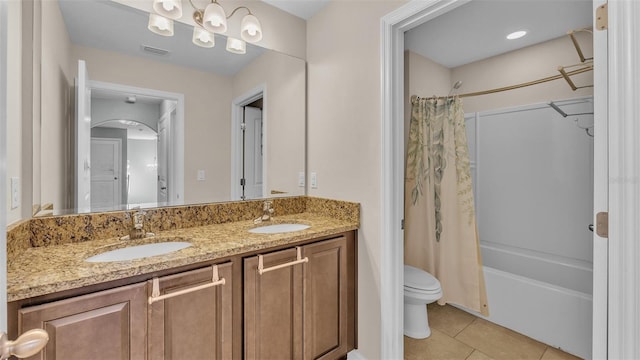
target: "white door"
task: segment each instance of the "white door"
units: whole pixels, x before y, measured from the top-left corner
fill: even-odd
[[[168,180],[169,168],[168,170],[169,158],[169,150],[171,127],[170,125],[171,121],[169,116],[163,116],[158,123],[158,134],[157,157],[157,173],[158,177],[157,192],[157,201],[160,203],[166,203],[168,200],[168,189],[170,185]],[[174,114],[175,110],[171,113]]]
[[[76,80],[76,118],[75,155],[76,165],[75,169],[76,189],[76,197],[75,204],[78,212],[89,212],[91,204],[91,142],[90,138],[91,128],[91,89],[89,83],[89,78],[85,61],[79,59],[78,64],[78,72]]]
[[[263,146],[262,109],[246,106],[245,109],[245,128],[244,141],[245,145],[243,154],[244,158],[244,171],[245,185],[244,190],[246,199],[257,199],[263,197]]]
[[[91,138],[92,169],[91,174],[91,194],[90,198],[92,211],[103,209],[114,209],[122,203],[121,178],[121,163],[122,139],[106,138]]]

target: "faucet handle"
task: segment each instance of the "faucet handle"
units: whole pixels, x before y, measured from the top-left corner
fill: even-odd
[[[142,210],[138,207],[136,211],[132,213],[132,217],[133,227],[138,230],[142,229],[144,225],[144,220],[146,213],[146,211]]]

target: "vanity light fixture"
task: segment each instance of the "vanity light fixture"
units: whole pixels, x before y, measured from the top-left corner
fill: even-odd
[[[247,6],[242,6],[237,7],[227,16],[223,7],[219,4],[217,0],[213,0],[203,9],[198,8],[192,0],[188,0],[191,6],[194,10],[192,17],[195,23],[192,41],[195,45],[208,48],[215,46],[214,35],[216,33],[224,34],[227,30],[227,20],[233,16],[236,12],[243,9],[249,13],[242,18],[240,35],[241,39],[228,37],[226,49],[232,53],[241,54],[246,53],[246,42],[256,43],[262,39],[262,30],[260,22]],[[153,9],[154,13],[150,13],[148,29],[153,32],[165,36],[173,36],[173,20],[178,20],[183,16],[182,0],[153,0]]]
[[[511,33],[506,36],[507,39],[512,40],[518,39],[524,37],[527,33],[527,31],[525,30],[520,30]]]

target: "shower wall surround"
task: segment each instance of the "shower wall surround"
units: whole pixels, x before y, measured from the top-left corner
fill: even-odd
[[[480,241],[492,321],[584,358],[591,358],[592,278],[592,233],[587,229],[592,220],[593,204],[593,139],[582,129],[593,123],[593,115],[570,116],[563,118],[546,103],[499,110],[466,114]],[[593,112],[592,97],[556,102],[569,114]]]

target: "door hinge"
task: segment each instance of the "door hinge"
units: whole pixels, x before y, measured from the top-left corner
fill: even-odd
[[[608,212],[599,212],[596,216],[596,234],[601,237],[606,238],[608,238]]]
[[[404,230],[405,226],[405,221],[403,218],[401,221],[401,230]]]
[[[607,4],[603,4],[596,9],[596,29],[599,30],[607,30],[608,28],[608,6]]]
[[[247,179],[243,178],[241,179],[240,180],[240,186],[245,186],[246,182],[246,180]]]

